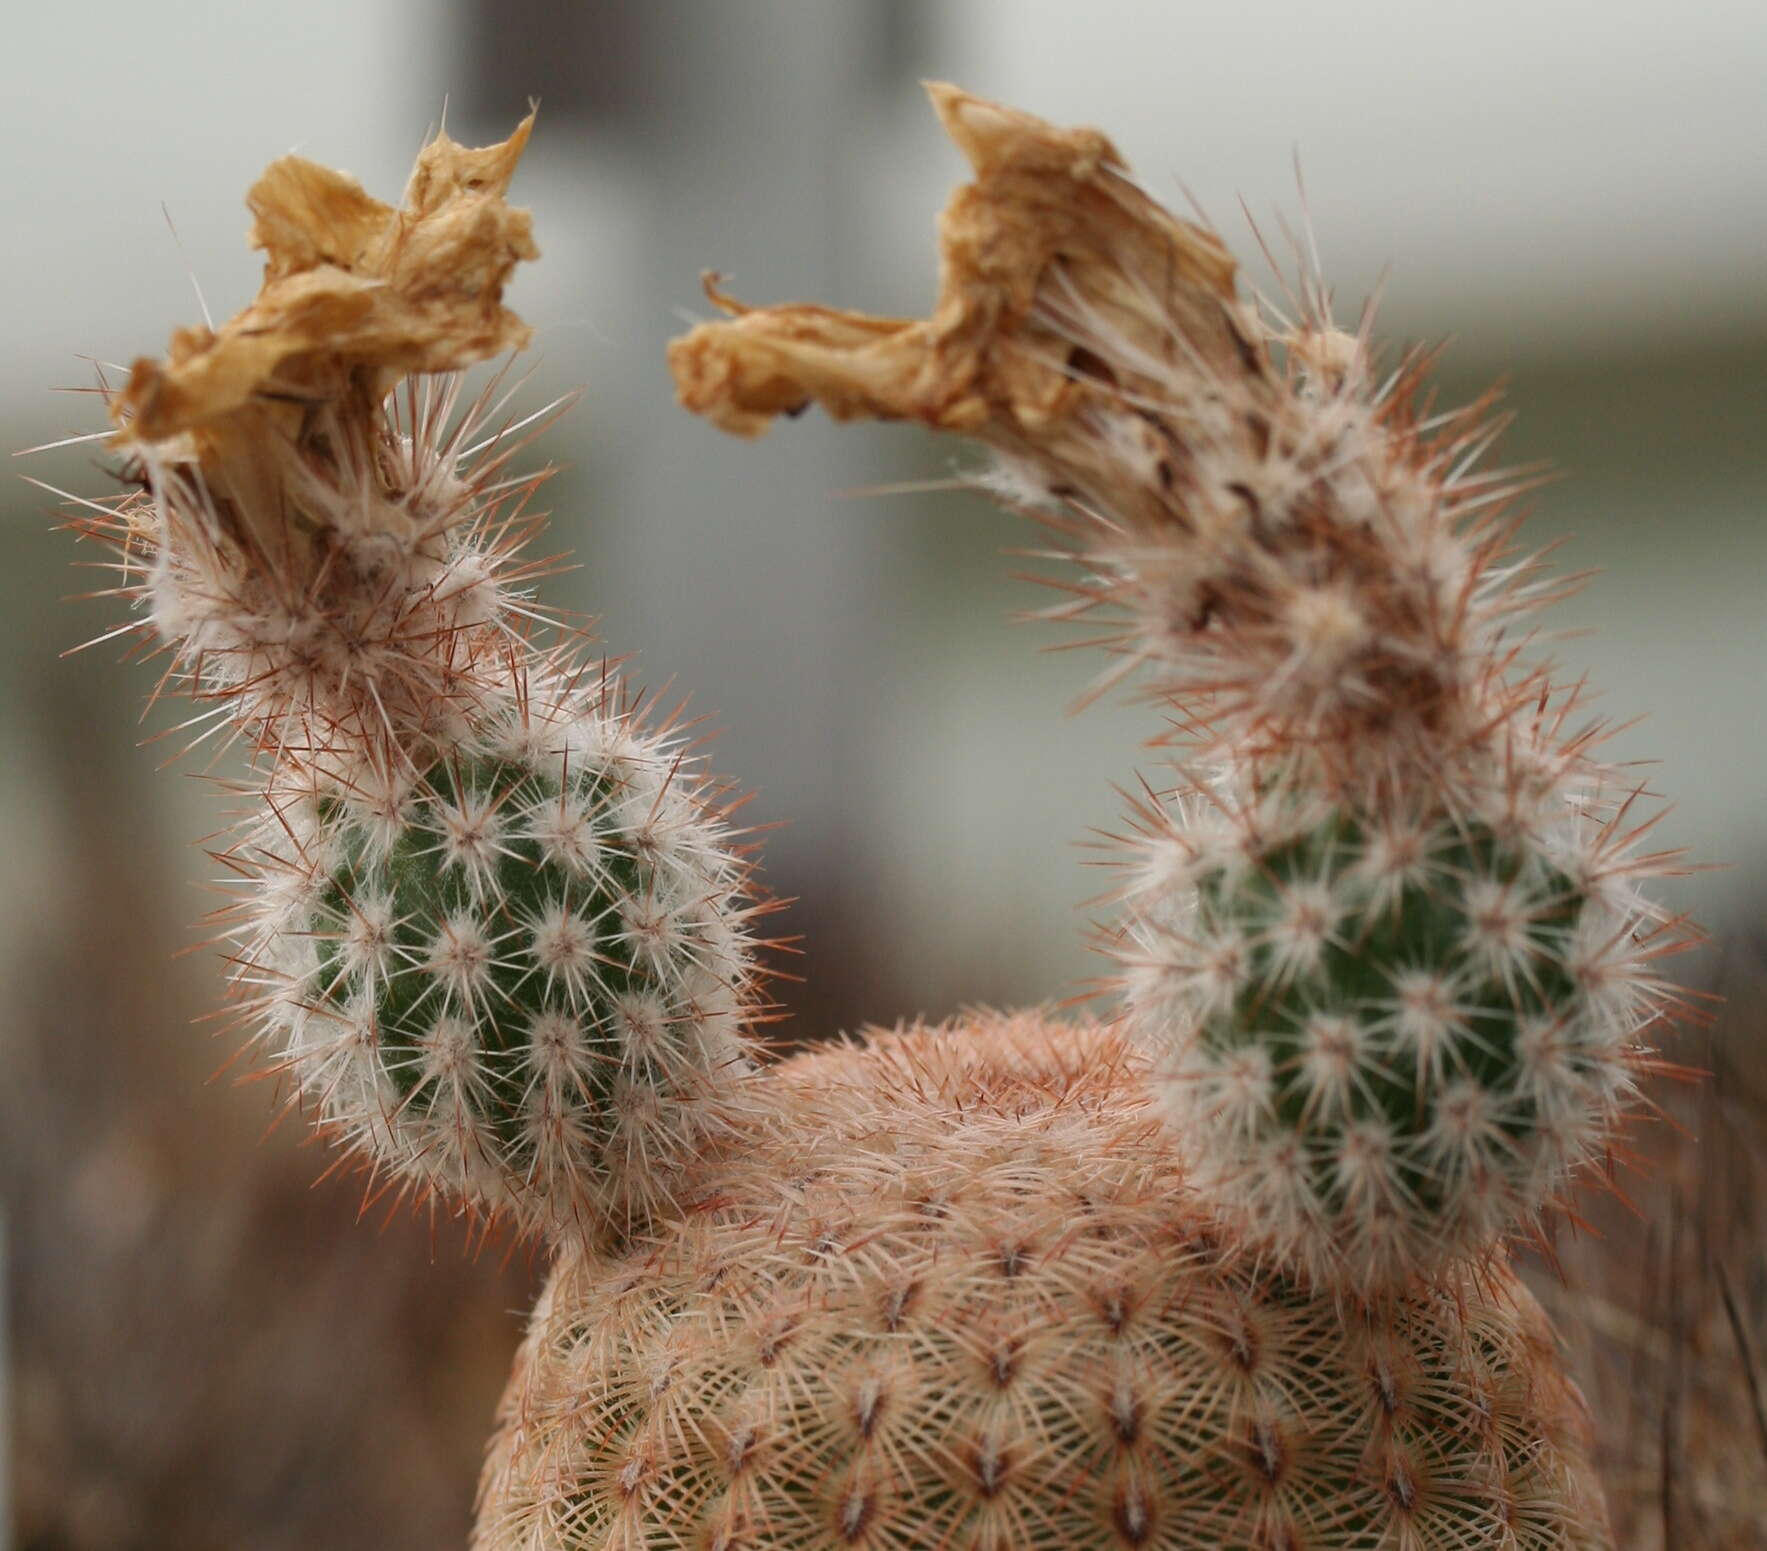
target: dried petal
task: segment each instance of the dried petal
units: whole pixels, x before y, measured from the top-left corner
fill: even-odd
[[[938,304],[926,320],[881,319],[807,304],[748,309],[708,283],[708,296],[732,318],[698,327],[670,348],[681,403],[736,434],[758,435],[772,417],[818,403],[836,419],[911,419],[1011,448],[1028,436],[1048,458],[1063,441],[1063,428],[1114,387],[1091,378],[1049,313],[1082,310],[1155,359],[1167,359],[1174,347],[1222,369],[1243,370],[1249,350],[1234,287],[1235,262],[1214,234],[1171,216],[1135,186],[1110,140],[1094,129],[1062,129],[943,84],[930,88],[934,106],[976,177],[956,192],[940,219],[941,271]],[[1077,438],[1072,455],[1087,460],[1085,438]]]
[[[350,177],[293,155],[272,163],[247,197],[255,218],[250,241],[266,253],[265,280],[257,300],[219,329],[178,330],[165,360],[139,359],[111,408],[123,442],[151,444],[191,431],[225,463],[224,447],[234,434],[257,436],[255,423],[227,424],[239,411],[260,410],[292,434],[316,406],[356,400],[368,414],[401,376],[459,368],[526,343],[531,331],[501,303],[502,289],[518,260],[537,258],[528,211],[509,208],[502,197],[533,125],[531,114],[506,142],[486,149],[464,148],[443,135],[424,149],[411,178],[403,210],[375,201]]]

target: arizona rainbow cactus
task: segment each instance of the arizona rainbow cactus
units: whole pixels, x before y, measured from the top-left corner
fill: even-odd
[[[816,401],[837,416],[909,419],[976,439],[999,455],[990,488],[1063,536],[1078,570],[1056,615],[1099,615],[1114,663],[1190,731],[1161,791],[1137,807],[1116,935],[1120,997],[1095,1020],[998,1013],[833,1042],[773,1065],[763,1061],[748,862],[719,789],[628,705],[617,674],[537,613],[525,478],[494,392],[461,410],[449,372],[526,341],[499,295],[533,240],[503,196],[528,131],[485,151],[430,145],[397,212],[297,157],[277,162],[252,194],[267,276],[259,301],[222,330],[179,333],[166,363],[140,362],[112,405],[137,490],[82,524],[117,548],[179,682],[257,756],[255,807],[227,856],[244,880],[231,931],[241,1011],[323,1130],[404,1186],[545,1237],[554,1268],[513,1375],[481,1488],[480,1551],[901,1548],[1432,1551],[1611,1547],[1582,1403],[1505,1251],[1610,1146],[1673,997],[1654,967],[1683,935],[1634,890],[1663,860],[1639,853],[1635,799],[1596,763],[1572,693],[1520,656],[1518,619],[1555,590],[1509,550],[1511,485],[1476,471],[1481,412],[1423,420],[1415,361],[1382,376],[1365,337],[1333,329],[1311,285],[1288,320],[1240,296],[1225,247],[1142,194],[1107,141],[936,87],[935,104],[975,173],[944,215],[941,299],[928,321],[880,320],[808,306],[729,310],[673,347],[683,402],[742,434]]]

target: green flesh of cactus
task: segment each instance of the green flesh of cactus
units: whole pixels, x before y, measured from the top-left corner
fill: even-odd
[[[748,971],[739,891],[743,872],[715,820],[688,791],[673,789],[675,766],[666,746],[638,741],[618,759],[468,755],[434,764],[411,792],[391,805],[323,795],[312,804],[316,823],[291,864],[311,879],[288,911],[269,897],[259,955],[296,963],[290,992],[271,1004],[272,1029],[286,1032],[291,1065],[332,1124],[370,1143],[410,1180],[447,1184],[530,1226],[566,1215],[616,1228],[647,1211],[668,1178],[728,1121],[726,1098],[749,1048],[736,1026]]]
[[[518,833],[502,837],[488,876],[449,863],[442,850],[439,802],[519,814],[560,798],[560,787],[548,774],[505,760],[483,759],[434,767],[408,823],[385,854],[377,855],[366,825],[343,819],[338,828],[340,860],[324,889],[312,920],[327,999],[346,1005],[363,997],[369,967],[345,965],[344,945],[359,900],[375,896],[391,902],[390,970],[375,976],[370,999],[388,1073],[404,1101],[425,1105],[420,1044],[451,999],[423,961],[443,921],[474,920],[493,947],[475,1033],[488,1121],[517,1161],[532,1148],[521,1124],[522,1103],[536,1082],[524,1033],[542,1014],[574,1015],[565,988],[537,961],[531,945],[532,926],[550,907],[560,907],[594,934],[595,990],[591,1011],[603,1025],[614,1016],[614,999],[636,991],[668,995],[657,976],[638,964],[632,945],[619,932],[619,902],[651,893],[655,876],[635,855],[603,840],[593,874],[580,877],[544,856],[538,840]],[[604,1113],[612,1105],[617,1058],[591,1068],[583,1097]],[[612,795],[606,780],[588,775],[573,777],[574,796],[593,812],[605,808]],[[339,820],[344,805],[330,799],[321,805],[322,821]]]
[[[1419,1142],[1437,1127],[1445,1077],[1470,1083],[1491,1097],[1491,1124],[1518,1145],[1527,1141],[1539,1117],[1518,1040],[1529,1021],[1573,1028],[1584,1002],[1566,961],[1586,900],[1578,886],[1532,847],[1506,840],[1479,822],[1463,824],[1428,859],[1428,877],[1406,881],[1388,898],[1362,870],[1370,836],[1356,817],[1338,812],[1316,826],[1257,855],[1249,866],[1211,868],[1197,878],[1198,921],[1206,935],[1248,943],[1243,980],[1229,1005],[1202,1019],[1199,1043],[1216,1058],[1259,1045],[1271,1056],[1271,1122],[1309,1140],[1305,1159],[1317,1194],[1333,1211],[1348,1205],[1335,1165],[1350,1129],[1373,1122],[1394,1139],[1393,1167],[1404,1193],[1425,1212],[1447,1206],[1452,1183],[1421,1161]],[[1433,1052],[1396,1030],[1399,981],[1420,972],[1452,987],[1462,1032]],[[1338,1103],[1324,1103],[1307,1061],[1308,1029],[1336,1019],[1360,1026],[1365,1055]],[[1506,967],[1495,964],[1479,949],[1480,929],[1467,886],[1476,881],[1514,896],[1526,916],[1525,944]],[[1312,964],[1298,969],[1287,963],[1276,942],[1300,890],[1331,903],[1326,938]]]

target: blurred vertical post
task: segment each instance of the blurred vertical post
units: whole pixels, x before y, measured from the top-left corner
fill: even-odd
[[[11,1281],[11,1267],[5,1210],[0,1206],[0,1551],[11,1551],[14,1539],[14,1525],[11,1488],[12,1459],[10,1358],[12,1346],[12,1329],[8,1294]]]
[[[596,398],[597,433],[619,456],[595,470],[597,582],[589,603],[602,617],[611,651],[638,653],[638,682],[672,681],[722,728],[713,762],[756,794],[745,820],[786,826],[768,837],[763,880],[776,892],[813,901],[814,910],[775,918],[773,932],[803,938],[811,982],[786,998],[798,1014],[787,1032],[810,1035],[895,1009],[872,1005],[876,955],[861,953],[868,896],[855,877],[851,774],[865,713],[860,694],[870,535],[830,501],[852,479],[852,452],[820,426],[779,448],[736,449],[675,413],[661,347],[688,307],[703,310],[698,273],[708,259],[779,294],[846,294],[857,258],[847,250],[859,198],[850,175],[852,146],[866,134],[867,114],[895,85],[914,8],[875,0],[831,6],[820,0],[749,0],[739,7],[659,0],[640,6],[556,7],[543,0],[470,0],[462,36],[466,92],[449,110],[478,133],[495,133],[533,97],[541,101],[542,140],[582,158],[629,157],[638,173],[643,275],[612,320],[598,320],[589,380],[615,389]]]

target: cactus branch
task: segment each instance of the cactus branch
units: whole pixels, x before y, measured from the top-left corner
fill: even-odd
[[[236,1013],[326,1130],[383,1177],[421,1198],[436,1191],[525,1228],[620,1233],[673,1205],[689,1167],[737,1126],[757,1011],[749,857],[726,823],[730,799],[686,758],[678,731],[646,725],[613,665],[554,622],[530,591],[554,563],[529,551],[541,522],[528,503],[546,474],[512,473],[512,462],[560,405],[521,418],[507,412],[506,367],[475,397],[463,397],[459,369],[527,343],[528,329],[500,300],[515,263],[536,256],[528,215],[504,199],[532,121],[500,145],[474,151],[441,137],[423,149],[400,209],[379,203],[347,177],[291,156],[274,163],[252,190],[253,240],[267,255],[259,298],[222,328],[180,330],[165,361],[141,360],[109,403],[134,490],[112,505],[84,502],[76,527],[119,550],[127,586],[148,611],[141,628],[172,653],[168,677],[204,704],[196,725],[242,740],[256,761],[245,817],[220,856],[238,896],[217,919],[235,965]]]
[[[977,440],[999,457],[993,492],[1066,535],[1079,572],[1053,616],[1111,615],[1112,678],[1136,669],[1188,738],[1159,796],[1133,810],[1122,918],[1112,942],[1127,1021],[1148,1050],[1196,1183],[1239,1219],[1240,1230],[1324,1281],[1369,1292],[1483,1253],[1562,1196],[1572,1172],[1604,1157],[1649,1054],[1643,1037],[1675,1004],[1655,961],[1689,935],[1633,887],[1666,864],[1633,844],[1638,795],[1592,757],[1599,735],[1546,667],[1525,660],[1520,622],[1564,589],[1510,549],[1519,480],[1478,467],[1497,429],[1485,404],[1431,419],[1418,406],[1423,362],[1377,373],[1367,332],[1336,329],[1316,279],[1298,287],[1298,320],[1240,298],[1232,260],[1214,233],[1169,215],[1137,187],[1108,141],[935,85],[933,104],[974,174],[943,212],[938,303],[925,321],[874,320],[817,306],[744,307],[711,290],[730,317],[695,328],[670,353],[682,403],[741,435],[814,401],[838,418],[906,419]]]

